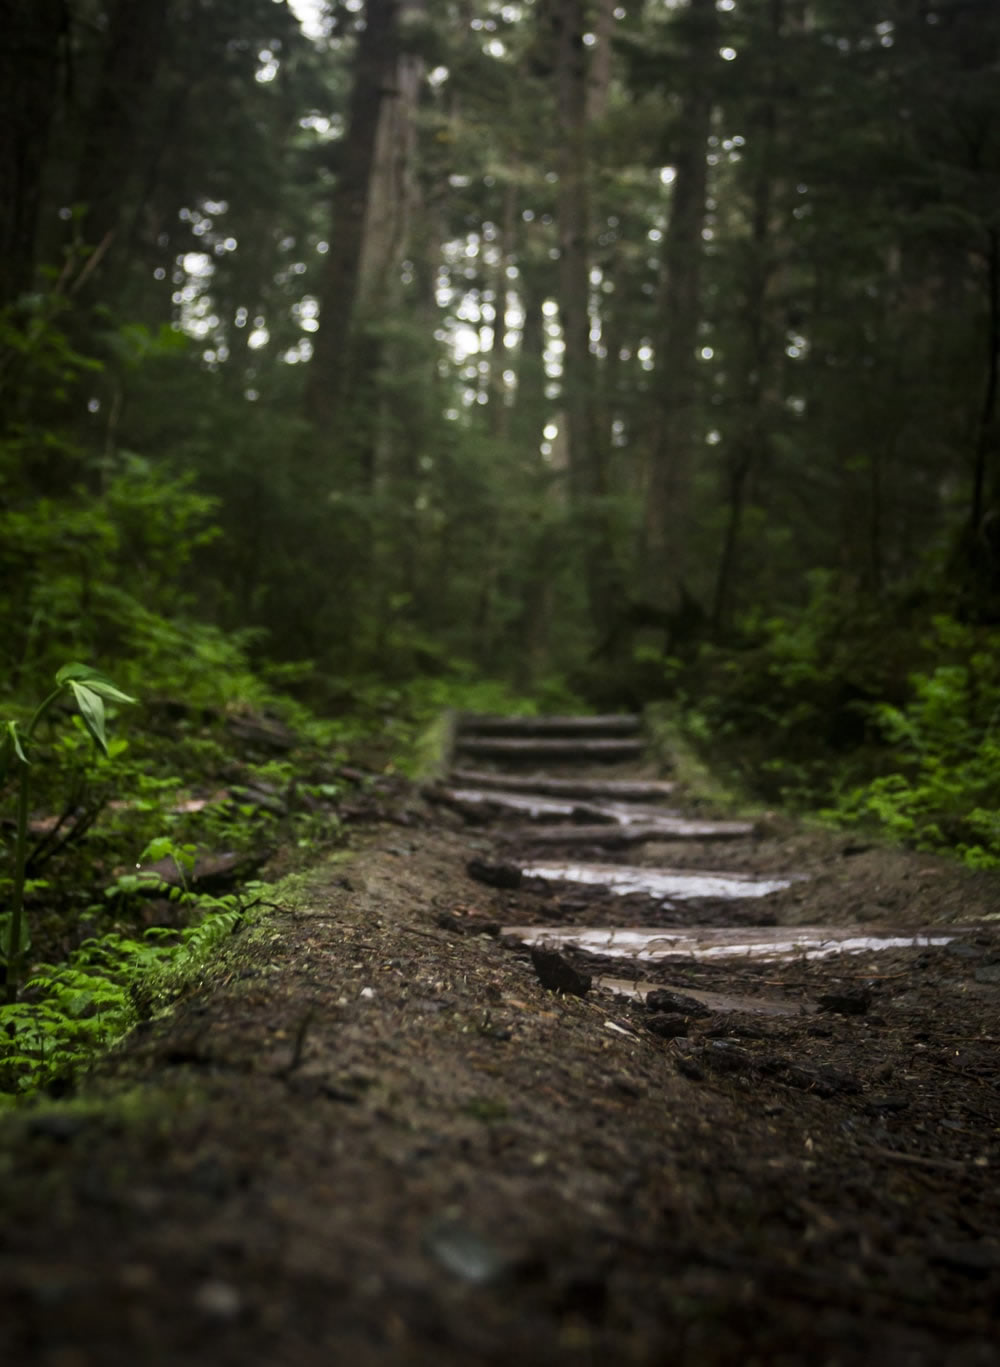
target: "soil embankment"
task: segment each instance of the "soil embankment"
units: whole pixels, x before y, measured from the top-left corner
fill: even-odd
[[[644,776],[633,730],[622,723],[568,736],[482,727],[433,803],[409,794],[397,819],[359,837],[354,860],[318,868],[266,922],[242,935],[171,1013],[136,1030],[66,1105],[8,1117],[0,1132],[0,1359],[39,1367],[355,1365],[584,1364],[1000,1364],[1000,1067],[1000,923],[996,881],[929,859],[773,825],[762,831],[711,830],[680,793],[623,790]],[[573,740],[613,742],[588,768],[549,748],[558,771],[532,784],[530,747]],[[538,874],[583,868],[671,871],[668,890]],[[534,807],[487,800],[489,792],[535,794]],[[901,942],[843,953],[842,939]],[[615,842],[636,821],[648,830],[641,840]],[[555,972],[566,991],[549,991],[539,980]]]

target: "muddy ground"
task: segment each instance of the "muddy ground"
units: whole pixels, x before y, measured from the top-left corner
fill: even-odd
[[[62,1105],[31,1108],[0,1123],[0,1361],[41,1367],[358,1365],[581,1364],[860,1364],[973,1367],[1000,1362],[1000,920],[998,878],[772,820],[759,838],[590,853],[602,861],[753,872],[800,871],[811,878],[754,904],[679,907],[656,923],[828,925],[958,930],[951,944],[810,961],[645,964],[645,979],[748,998],[746,1011],[656,1011],[596,985],[582,998],[543,989],[526,949],[499,933],[505,925],[649,924],[651,904],[533,883],[498,890],[468,875],[467,864],[511,859],[501,828],[466,824],[457,814],[399,787],[378,823],[354,829],[354,857],[315,869],[258,926],[248,928],[166,1015],[143,1023]],[[620,961],[588,966],[621,975]]]

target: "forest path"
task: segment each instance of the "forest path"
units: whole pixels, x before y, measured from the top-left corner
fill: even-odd
[[[403,790],[349,861],[319,867],[256,929],[244,933],[168,1015],[148,1022],[97,1068],[76,1101],[7,1118],[0,1133],[0,1359],[52,1367],[373,1364],[691,1364],[998,1364],[995,1324],[1000,1300],[1000,1096],[996,1068],[1000,962],[994,883],[926,857],[865,847],[773,820],[767,830],[713,829],[695,805],[672,817],[660,808],[684,795],[617,786],[642,782],[640,750],[544,774],[468,772],[467,759],[495,764],[511,750],[471,753],[428,803]],[[813,958],[774,945],[801,942],[812,925],[828,940],[933,932],[929,943]],[[624,802],[637,803],[649,835],[615,849]],[[605,883],[544,876],[539,868],[583,864]],[[732,956],[733,941],[768,945],[772,957]],[[528,794],[530,807],[483,799],[486,792]],[[588,973],[620,980],[574,995]],[[493,734],[542,746],[568,737]],[[634,731],[588,738],[634,742]],[[607,885],[629,870],[630,892]],[[606,936],[584,953],[585,931]]]
[[[504,926],[500,934],[509,941],[553,953],[572,950],[583,971],[592,962],[615,969],[617,976],[598,978],[598,985],[645,1003],[657,1014],[645,1024],[663,1037],[687,1037],[691,1014],[704,1016],[697,989],[707,964],[713,1011],[727,1010],[728,999],[716,989],[729,977],[742,985],[745,966],[826,959],[839,955],[947,945],[957,938],[956,931],[895,927],[878,934],[865,926],[778,925],[766,898],[797,885],[808,906],[808,877],[793,868],[761,874],[717,867],[726,860],[711,856],[712,869],[704,868],[706,847],[726,842],[727,853],[745,864],[745,845],[761,832],[749,821],[699,819],[662,803],[679,797],[676,784],[657,779],[611,778],[580,766],[642,760],[641,717],[628,715],[567,717],[464,717],[458,724],[451,782],[432,795],[472,821],[508,822],[501,839],[512,864],[499,866],[499,881],[556,894],[541,904],[557,918],[547,924]],[[872,1000],[872,986],[851,989],[837,1008],[809,1000],[804,982],[790,993],[732,997],[733,1009],[790,1015],[814,1014],[820,1008],[863,1016]],[[556,758],[569,767],[564,774],[524,773],[524,765]],[[486,757],[502,767],[475,773],[460,766],[467,757]],[[563,955],[563,977],[570,981],[574,969]],[[490,882],[489,867],[477,875]]]

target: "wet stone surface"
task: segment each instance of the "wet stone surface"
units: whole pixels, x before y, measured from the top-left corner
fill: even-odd
[[[522,869],[523,876],[555,884],[593,886],[621,896],[638,893],[660,902],[723,900],[742,901],[751,898],[766,897],[799,881],[796,877],[764,878],[740,873],[690,872],[679,870],[627,867],[603,864],[547,863],[530,863]]]
[[[948,946],[956,933],[936,934],[928,929],[907,934],[856,934],[847,929],[770,926],[713,927],[697,925],[686,930],[621,926],[603,927],[517,926],[503,928],[503,936],[529,944],[561,945],[604,959],[620,959],[645,964],[659,960],[689,959],[699,961],[752,960],[779,961],[812,960],[893,950]]]

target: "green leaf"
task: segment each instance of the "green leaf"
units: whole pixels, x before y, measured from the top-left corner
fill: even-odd
[[[18,759],[25,765],[29,764],[21,744],[16,722],[12,720],[6,723],[6,739],[11,746]]]
[[[60,685],[75,680],[80,681],[102,676],[97,670],[80,662],[72,662],[60,668],[55,677],[56,683]]]
[[[139,703],[137,697],[132,697],[127,693],[123,693],[121,688],[117,688],[106,679],[87,679],[87,688],[92,688],[95,693],[100,693],[102,697],[107,697],[109,703]]]
[[[170,856],[174,853],[174,843],[169,837],[161,836],[150,841],[142,852],[141,861],[155,862]]]
[[[105,731],[105,712],[103,699],[87,685],[72,679],[67,680],[77,702],[83,722],[94,741],[106,756],[109,753]]]
[[[134,704],[137,700],[119,689],[101,672],[79,662],[73,662],[60,669],[56,676],[56,681],[59,685],[76,682],[85,683],[88,688],[102,697],[112,701]]]
[[[137,703],[137,699],[126,694],[105,678],[100,676],[87,679],[87,687],[108,700],[133,704]]]

